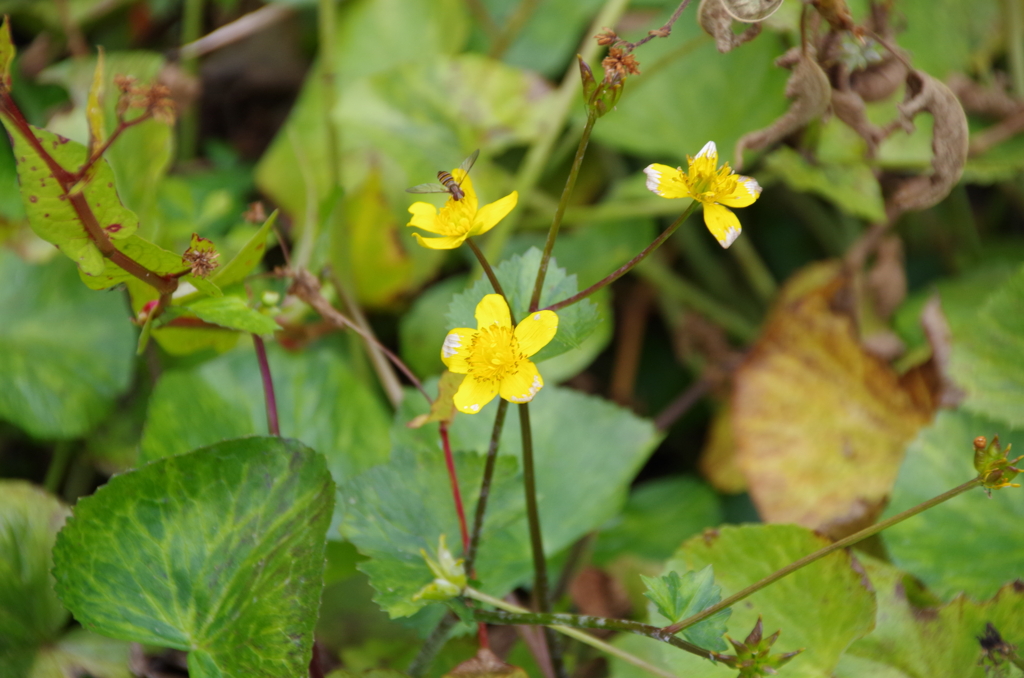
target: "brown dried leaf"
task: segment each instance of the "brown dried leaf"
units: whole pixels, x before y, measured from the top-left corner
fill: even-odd
[[[888,134],[886,130],[870,122],[866,114],[865,100],[853,89],[831,89],[831,106],[836,117],[863,138],[867,144],[867,157],[871,158],[875,156],[878,146]]]
[[[892,220],[908,210],[921,210],[933,206],[946,197],[962,175],[968,152],[968,129],[966,115],[955,95],[946,85],[924,72],[915,70],[907,74],[905,100],[898,105],[899,117],[894,125],[902,126],[908,133],[914,130],[913,119],[922,112],[929,112],[934,119],[932,139],[932,175],[897,178],[882,185],[888,184],[887,212]]]
[[[827,111],[831,100],[831,86],[827,76],[818,64],[812,53],[795,47],[776,60],[776,65],[783,67],[793,67],[793,72],[787,82],[785,93],[793,102],[787,111],[766,128],[743,135],[736,144],[734,156],[734,165],[737,170],[742,169],[744,149],[758,150],[777,143],[821,116]]]
[[[728,52],[756,37],[761,32],[761,23],[750,24],[741,34],[733,34],[732,27],[733,18],[723,4],[723,0],[701,0],[697,14],[699,23],[703,30],[714,37],[718,51],[722,53]]]
[[[438,383],[439,395],[431,405],[429,413],[419,415],[411,420],[405,425],[409,428],[419,428],[430,422],[442,422],[450,424],[454,418],[456,411],[453,399],[466,375],[444,371]]]
[[[953,408],[959,405],[967,394],[955,383],[950,374],[950,366],[952,351],[952,333],[942,308],[939,295],[935,294],[927,301],[922,310],[920,320],[932,352],[932,361],[938,385],[937,400],[939,406]]]
[[[811,274],[820,277],[822,267],[814,267],[788,283],[749,357],[737,372],[732,403],[737,462],[748,481],[750,494],[766,522],[792,522],[828,533],[832,537],[842,536],[873,520],[887,497],[901,462],[904,446],[932,415],[905,391],[894,371],[887,364],[868,354],[861,346],[850,318],[833,310],[837,299],[848,293],[846,280],[840,275],[797,296],[787,290],[807,288],[803,278]]]
[[[844,0],[810,0],[810,3],[829,24],[835,31],[855,31],[857,27],[854,22],[852,15]]]
[[[476,656],[459,664],[444,676],[444,678],[528,678],[527,673],[522,669],[503,662],[490,649],[480,648]]]
[[[747,481],[736,461],[736,444],[730,407],[726,405],[717,410],[711,422],[706,441],[700,457],[699,466],[702,475],[718,491],[727,494],[737,494],[747,490]]]
[[[902,242],[898,236],[887,236],[881,240],[876,251],[876,258],[866,277],[867,288],[876,313],[882,320],[888,320],[905,299],[907,292],[907,279],[904,267],[904,258]]]
[[[580,571],[570,584],[570,595],[574,604],[581,614],[593,616],[616,618],[627,616],[632,611],[632,604],[626,591],[619,580],[600,569],[592,566],[587,566]]]

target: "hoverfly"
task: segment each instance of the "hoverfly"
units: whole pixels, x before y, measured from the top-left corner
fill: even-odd
[[[446,171],[438,171],[437,176],[439,183],[426,183],[417,185],[406,189],[406,192],[415,193],[449,193],[454,201],[462,200],[465,194],[461,188],[461,182],[456,182],[452,174]],[[461,163],[460,169],[467,175],[474,164],[479,154],[479,149],[477,149]]]

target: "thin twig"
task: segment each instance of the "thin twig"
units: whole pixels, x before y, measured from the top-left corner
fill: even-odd
[[[465,241],[477,259],[496,293],[502,296],[505,300],[511,314],[511,305],[497,277],[495,272],[484,254],[472,239],[467,237]],[[515,324],[515,319],[513,315],[511,323]]]
[[[704,379],[700,379],[692,384],[667,406],[655,417],[654,422],[656,429],[660,431],[665,431],[673,425],[677,420],[710,391],[711,381]]]
[[[483,528],[484,521],[501,437],[509,403],[505,399],[500,399],[490,439],[481,483],[481,487],[476,506],[475,515],[469,546],[465,552],[465,565],[467,572],[472,572],[474,568],[476,555]]]
[[[447,423],[441,420],[439,427],[441,440],[450,482],[453,489],[453,496],[460,527],[463,550],[468,553],[470,546],[470,538],[464,508],[458,483],[456,470],[450,442]]]
[[[258,33],[273,24],[294,14],[295,10],[292,6],[274,3],[266,5],[255,11],[246,14],[196,40],[183,45],[178,50],[179,57],[183,60],[194,59],[208,54]]]
[[[519,4],[505,23],[505,27],[493,42],[488,54],[489,58],[499,59],[512,44],[528,21],[539,4],[539,0],[520,0]]]
[[[441,619],[427,638],[417,654],[407,668],[407,673],[413,678],[419,678],[427,672],[434,658],[447,641],[449,634],[458,621],[458,617],[449,610]]]
[[[688,5],[691,0],[683,0],[666,23],[659,29],[649,31],[648,35],[644,38],[634,43],[624,42],[616,43],[616,46],[622,48],[626,54],[630,53],[637,48],[658,37],[668,37],[674,24]]]

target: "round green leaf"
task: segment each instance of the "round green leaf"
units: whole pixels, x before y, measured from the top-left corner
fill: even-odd
[[[242,676],[274,678],[298,678],[306,675],[322,584],[325,536],[333,507],[334,487],[323,457],[293,440],[256,437],[225,442],[184,455],[163,459],[113,479],[93,495],[80,500],[53,550],[59,597],[85,627],[115,638],[188,650],[190,674],[195,678]]]
[[[41,489],[22,481],[0,480],[0,668],[8,656],[20,651],[35,648],[54,639],[67,620],[68,615],[53,591],[51,550],[57,534],[70,512],[64,505]]]
[[[1024,534],[1020,528],[1024,515],[1024,491],[1016,487],[993,491],[991,498],[979,487],[885,530],[881,535],[894,562],[923,581],[939,595],[948,598],[960,591],[981,598],[991,596],[1005,583],[1024,576]],[[979,435],[991,436],[998,433],[1003,444],[1016,443],[1013,448],[1024,447],[1024,429],[1012,429],[1005,425],[961,410],[956,412],[941,411],[931,425],[921,431],[908,448],[885,515],[890,516],[925,501],[974,477],[972,440]]]
[[[123,300],[118,295],[93,293],[82,285],[74,268],[60,258],[41,267],[22,262],[12,252],[0,250],[0,274],[5,282],[0,289],[0,392],[0,416],[39,438],[73,438],[85,434],[109,412],[114,399],[128,387],[134,350],[134,331],[127,319]]]

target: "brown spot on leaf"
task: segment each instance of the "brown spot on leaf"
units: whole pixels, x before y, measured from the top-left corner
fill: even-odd
[[[265,247],[265,243],[261,243],[257,245],[255,249],[257,252],[262,251]]]
[[[107,226],[105,230],[111,233],[116,233],[120,231],[122,227],[122,225],[118,223],[114,223]]]
[[[37,196],[30,196],[29,200],[33,203],[36,203],[38,199]]]
[[[67,197],[64,193],[59,196],[59,200],[64,201],[68,198]]]
[[[702,537],[705,543],[709,545],[714,543],[718,538],[720,534],[719,530],[714,528],[709,528],[702,533]]]

